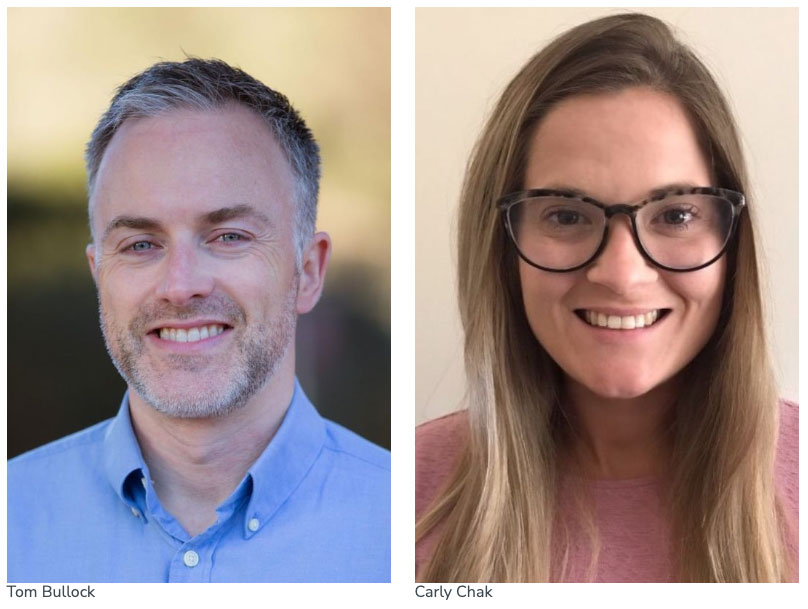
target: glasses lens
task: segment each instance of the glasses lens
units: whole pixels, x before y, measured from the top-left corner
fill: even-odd
[[[716,196],[701,194],[672,195],[649,203],[637,212],[637,232],[643,247],[652,259],[666,267],[683,270],[698,267],[714,259],[724,248],[730,236],[733,219],[733,206],[730,201]]]
[[[550,197],[531,198],[519,202],[509,208],[508,217],[513,237],[521,254],[536,265],[553,270],[563,270],[573,268],[586,262],[598,249],[603,235],[605,216],[600,208],[589,203],[563,197]]]

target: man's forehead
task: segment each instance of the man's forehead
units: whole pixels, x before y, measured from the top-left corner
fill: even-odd
[[[125,119],[116,131],[112,141],[126,134],[145,134],[163,131],[178,133],[189,131],[203,132],[217,130],[223,128],[259,134],[274,142],[275,137],[265,120],[255,111],[237,102],[230,102],[217,106],[209,107],[195,107],[187,105],[172,107],[148,116],[135,116]]]
[[[105,224],[117,216],[149,216],[170,215],[175,212],[196,217],[222,210],[247,206],[269,218],[285,214],[293,199],[294,180],[289,163],[263,119],[247,108],[233,105],[212,110],[175,109],[154,117],[131,119],[125,122],[111,142],[101,164],[94,193],[94,215]]]

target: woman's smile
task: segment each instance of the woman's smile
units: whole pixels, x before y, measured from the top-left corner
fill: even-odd
[[[664,317],[671,309],[652,309],[636,313],[634,312],[627,313],[623,312],[611,311],[603,309],[578,309],[574,311],[582,320],[592,326],[602,328],[607,328],[613,330],[637,330],[645,328],[649,328],[654,325]]]

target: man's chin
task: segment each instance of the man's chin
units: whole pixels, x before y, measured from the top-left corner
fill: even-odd
[[[170,385],[164,384],[155,387],[153,383],[144,383],[134,379],[129,381],[130,388],[144,402],[156,411],[168,417],[187,419],[220,417],[228,414],[244,406],[257,389],[256,385],[243,378],[241,382],[219,383],[201,383],[193,378],[185,382],[177,382]]]

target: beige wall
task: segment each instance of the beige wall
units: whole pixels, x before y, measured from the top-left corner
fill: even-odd
[[[555,36],[577,24],[621,9],[574,9],[536,8],[528,9],[416,9],[416,423],[460,408],[463,392],[462,342],[455,296],[455,242],[456,208],[464,167],[474,141],[503,87],[529,58]],[[637,9],[668,21],[708,65],[729,97],[741,130],[750,169],[753,199],[760,212],[765,280],[764,297],[769,309],[773,353],[784,397],[797,399],[797,304],[797,161],[798,157],[797,62],[798,9]]]

